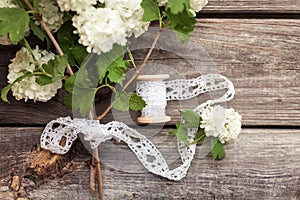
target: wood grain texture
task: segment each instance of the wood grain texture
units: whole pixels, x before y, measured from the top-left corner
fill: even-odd
[[[173,79],[177,77],[190,78],[198,76],[202,72],[213,71],[226,76],[235,84],[236,96],[227,106],[233,107],[243,115],[243,124],[251,126],[258,125],[282,125],[295,126],[300,124],[300,112],[299,108],[300,96],[300,57],[299,53],[300,49],[300,26],[298,20],[244,19],[201,19],[191,36],[193,41],[199,44],[210,56],[209,58],[203,56],[192,57],[204,71],[195,70],[195,66],[190,66],[183,58],[168,52],[157,52],[151,57],[151,61],[168,66],[167,70],[174,74]],[[46,103],[16,102],[10,95],[11,105],[0,101],[0,124],[45,124],[58,117],[72,115],[71,111],[63,104],[62,91],[52,100]],[[185,108],[193,108],[210,96],[201,96],[196,101],[186,102],[170,102],[167,108],[167,114],[173,118],[171,125],[180,118],[178,109]],[[2,60],[0,70],[0,89],[5,82],[7,73],[7,66],[10,58],[14,57],[14,52],[2,47],[0,52]],[[96,100],[98,114],[112,101],[108,91],[103,91],[102,96]],[[115,113],[108,115],[104,122],[114,119],[127,122],[131,114],[134,121],[138,113]],[[140,59],[144,58],[144,54],[140,54]]]
[[[300,9],[300,4],[299,0],[271,0],[273,1],[267,0],[237,0],[233,1],[227,0],[208,0],[209,4],[205,7],[204,7],[203,11],[209,13],[264,13],[299,13]]]
[[[125,145],[114,142],[105,143],[100,149],[100,156],[102,160],[102,167],[104,190],[104,199],[258,199],[276,199],[284,200],[297,199],[299,192],[300,168],[300,136],[300,131],[291,129],[243,129],[239,139],[226,147],[228,157],[221,161],[213,161],[208,156],[201,159],[195,158],[186,178],[178,182],[169,181],[152,174],[143,169],[137,160]],[[38,141],[41,128],[0,128],[1,138],[0,144],[1,156],[1,164],[0,182],[3,187],[7,185],[12,175],[22,175],[27,164],[27,157],[33,147]],[[97,199],[90,196],[88,186],[89,168],[84,162],[89,158],[88,154],[83,154],[72,161],[71,168],[63,177],[48,181],[42,185],[34,184],[25,191],[28,198],[48,200],[58,198],[63,199]],[[144,133],[156,144],[173,168],[179,164],[177,152],[170,142],[174,142],[174,138],[166,135],[166,129],[159,133],[155,130],[145,129]]]
[[[0,142],[0,178],[2,181],[7,178],[11,175],[16,175],[24,173],[26,166],[27,162],[27,158],[30,153],[39,142],[39,138],[42,132],[42,128],[6,128],[2,127],[0,130],[1,139]]]
[[[259,125],[277,125],[296,126],[300,124],[300,114],[299,110],[300,94],[300,58],[299,54],[300,46],[300,40],[298,36],[300,33],[300,26],[298,20],[271,20],[223,19],[211,19],[207,20],[199,20],[196,28],[192,35],[192,41],[204,49],[197,55],[193,55],[193,51],[186,54],[192,54],[189,61],[193,61],[198,66],[191,66],[183,59],[177,55],[163,52],[157,52],[152,58],[151,62],[171,66],[163,73],[171,73],[171,79],[182,77],[186,79],[208,73],[218,73],[226,76],[234,83],[236,90],[236,94],[234,100],[227,103],[227,107],[233,107],[243,115],[243,124],[252,126]],[[168,103],[167,114],[172,117],[171,125],[179,118],[179,109],[191,109],[195,107],[206,99],[220,95],[212,93],[208,96],[202,95],[193,101],[173,101]],[[128,113],[124,113],[113,111],[112,115],[108,116],[107,121],[116,118],[130,124],[130,117]],[[207,52],[210,57],[205,57]]]
[[[196,40],[203,45],[219,68],[220,73],[228,77],[234,84],[236,88],[236,95],[234,100],[227,104],[241,112],[244,117],[244,123],[248,125],[262,125],[266,124],[277,125],[300,125],[299,99],[300,101],[300,57],[299,53],[300,43],[300,38],[296,35],[300,35],[300,25],[298,20],[292,20],[288,21],[282,20],[237,20],[201,20],[193,35]],[[213,29],[210,24],[214,24]],[[289,116],[293,116],[289,121]]]

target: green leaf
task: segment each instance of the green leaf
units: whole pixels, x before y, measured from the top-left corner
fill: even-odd
[[[189,0],[168,0],[168,8],[170,9],[171,13],[176,14],[177,14],[184,11],[185,10],[189,10],[191,8]]]
[[[86,66],[82,66],[77,73],[76,77],[71,78],[70,83],[70,87],[73,83],[73,87],[72,96],[73,94],[72,103],[72,109],[75,110],[79,109],[80,110],[80,114],[84,117],[88,115],[89,111],[92,106],[97,90],[97,85],[93,83],[90,76],[88,75],[91,75],[86,68]],[[71,79],[75,79],[74,81]],[[69,89],[72,90],[70,89],[72,88],[67,88]]]
[[[10,84],[8,85],[2,89],[1,94],[1,99],[5,102],[9,103],[8,98],[7,100],[7,95],[9,91],[13,85],[14,84]]]
[[[112,63],[107,69],[108,73],[108,77],[110,81],[115,83],[119,83],[125,78],[126,72],[127,69],[129,65],[127,61],[123,60],[123,56],[121,56]]]
[[[179,141],[183,141],[187,146],[188,144],[188,129],[181,124],[180,124],[178,128],[177,129],[177,136]]]
[[[109,53],[99,55],[95,54],[90,54],[86,60],[82,64],[76,76],[76,80],[74,82],[72,103],[73,107],[73,110],[79,109],[82,116],[87,116],[94,100],[94,98],[98,89],[99,77],[100,72],[106,71],[106,67],[110,65],[113,61],[119,57],[124,55],[124,51],[123,47],[115,45],[113,49]],[[129,108],[128,104],[129,98],[128,96],[127,105]],[[70,81],[70,83],[74,81]]]
[[[74,81],[75,84],[74,85],[75,89],[73,88],[74,91],[76,88],[91,88],[96,87],[96,84],[93,82],[91,77],[89,76],[91,75],[83,65],[77,73],[76,78]],[[76,84],[75,82],[76,80]]]
[[[199,128],[195,135],[194,140],[192,143],[192,144],[196,144],[196,143],[200,145],[202,145],[206,136],[205,131],[204,133],[204,129],[201,129]]]
[[[74,84],[77,76],[77,72],[72,75],[68,77],[64,84],[64,88],[69,92],[71,93],[65,96],[64,97],[64,101],[65,105],[69,107],[70,108],[72,108],[73,94],[72,96],[73,92]]]
[[[35,75],[37,76],[36,79],[36,83],[37,83],[42,86],[45,85],[53,83],[52,79],[53,78],[45,75]]]
[[[75,29],[72,24],[71,20],[65,22],[57,32],[57,39],[64,53],[68,55],[69,64],[72,66],[80,66],[86,57],[87,57],[88,53],[86,50],[86,47],[83,46],[78,43],[79,37],[77,34],[73,34],[73,33]]]
[[[47,74],[48,75],[43,74],[39,75],[37,75],[36,82],[40,85],[46,85],[54,82],[58,80],[60,80],[64,78],[64,74],[66,67],[68,63],[67,57],[66,55],[62,56],[57,56],[57,54],[54,58],[54,60],[50,60],[47,64],[42,65],[42,67]]]
[[[69,92],[73,92],[74,83],[76,79],[77,75],[77,73],[73,74],[72,76],[68,77],[69,78],[65,81],[64,88]]]
[[[68,95],[64,96],[64,102],[66,106],[72,109],[72,98],[73,98],[72,94],[66,94]]]
[[[18,8],[0,8],[0,35],[3,35],[8,34],[9,38],[12,42],[12,43],[16,43],[23,39],[25,33],[28,29],[29,25],[29,16],[25,9]]]
[[[31,19],[29,24],[31,31],[32,29],[33,34],[37,36],[41,41],[45,41],[45,40],[47,37],[43,30],[35,24],[33,20],[32,21]]]
[[[33,20],[32,21],[31,19],[29,24],[31,31],[32,29],[33,34],[37,36],[41,41],[45,41],[46,40],[47,45],[47,49],[51,48],[50,47],[50,40],[46,34],[42,29],[42,28],[36,25]]]
[[[83,117],[87,116],[89,112],[94,101],[94,100],[97,90],[96,88],[76,88],[76,93],[73,93],[72,104],[72,109],[75,110],[79,109],[80,113]]]
[[[194,30],[196,21],[194,17],[192,16],[191,15],[188,10],[183,10],[183,11],[176,14],[172,13],[170,9],[167,9],[167,10],[165,13],[168,18],[172,29],[178,33],[179,38],[183,40],[183,41],[187,41],[189,38],[189,33],[193,31]]]
[[[142,97],[137,95],[136,93],[132,93],[132,95],[130,97],[129,104],[129,108],[132,110],[137,111],[141,110],[146,106],[146,102],[142,99]]]
[[[126,52],[124,47],[119,45],[114,45],[112,50],[107,53],[104,53],[97,56],[97,60],[95,64],[97,68],[97,72],[99,76],[99,83],[104,85],[106,78],[110,78],[113,80],[109,80],[116,83],[119,83],[125,76],[125,72],[128,66],[129,62],[123,60],[124,54]],[[111,76],[109,73],[112,72]]]
[[[192,110],[185,110],[180,113],[184,121],[183,123],[179,122],[176,122],[176,129],[169,132],[169,134],[174,135],[172,134],[177,134],[178,139],[179,141],[183,141],[187,146],[188,144],[188,128],[199,128],[200,122],[200,116],[197,114]]]
[[[186,126],[188,128],[198,128],[200,125],[200,116],[197,114],[192,110],[183,110],[185,111],[181,111],[181,114],[180,112],[182,119],[183,117],[184,122],[184,126]]]
[[[160,11],[156,0],[143,0],[141,4],[142,8],[144,9],[144,13],[142,19],[144,21],[150,21],[159,20],[160,18]]]
[[[129,109],[129,103],[131,95],[130,93],[126,93],[125,91],[119,91],[121,92],[117,92],[115,98],[114,102],[112,104],[113,107],[118,110],[123,111],[128,111]]]
[[[179,141],[183,141],[187,146],[188,144],[188,130],[182,123],[177,121],[176,124],[176,129],[173,130],[168,133],[170,135],[177,135]]]
[[[178,129],[181,124],[178,120],[175,124],[176,125],[176,129],[172,130],[167,133],[170,135],[176,135],[178,133]]]
[[[70,49],[68,48],[73,47],[77,45],[78,43],[79,36],[76,34],[74,34],[75,29],[72,24],[72,21],[70,20],[64,23],[57,32],[57,37],[58,41],[61,46],[63,50]]]
[[[69,55],[74,58],[75,62],[79,65],[81,65],[88,55],[88,53],[86,49],[86,47],[82,46],[75,46],[69,49],[71,54]]]
[[[213,160],[217,160],[216,159],[220,160],[224,158],[225,158],[226,154],[224,147],[226,144],[225,142],[224,144],[219,141],[218,138],[212,137],[211,140],[211,145],[212,147],[211,152]]]
[[[62,56],[58,56],[56,55],[53,60],[51,60],[46,64],[42,65],[42,67],[47,74],[50,75],[51,75],[51,77],[44,75],[39,75],[36,80],[38,84],[42,85],[46,85],[56,81],[64,78],[64,73],[68,63],[68,60],[66,55]]]
[[[128,61],[123,60],[124,55],[123,57],[123,55],[113,61],[109,66],[104,69],[102,69],[103,71],[99,73],[100,75],[100,83],[104,83],[106,76],[110,81],[111,82],[116,83],[120,83],[124,80],[126,73],[126,71],[129,65]]]
[[[1,92],[1,99],[5,102],[9,103],[8,98],[7,100],[7,95],[12,86],[16,83],[19,82],[25,78],[30,76],[33,74],[29,72],[26,73],[18,78],[12,83],[3,88]]]

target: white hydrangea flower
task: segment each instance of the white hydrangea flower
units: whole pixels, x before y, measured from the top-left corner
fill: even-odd
[[[190,4],[194,12],[198,12],[201,11],[204,6],[207,5],[208,1],[209,0],[190,0]]]
[[[97,0],[57,0],[57,2],[62,12],[63,11],[70,11],[70,10],[74,11],[78,13],[80,13],[91,8],[94,4],[95,6],[97,2]],[[105,1],[103,0],[99,0],[100,3],[102,3]]]
[[[13,95],[18,100],[24,99],[26,101],[29,99],[36,101],[40,101],[45,102],[51,99],[56,94],[58,89],[62,87],[62,81],[60,80],[50,84],[41,86],[35,82],[36,76],[32,74],[32,76],[25,78],[19,82],[15,83],[11,88]],[[28,72],[33,72],[36,68],[35,62],[32,56],[28,52],[24,46],[16,54],[16,58],[12,59],[12,63],[8,66],[9,70],[9,73],[7,77],[9,83],[13,83],[16,79]],[[37,61],[40,65],[46,64],[46,63],[54,58],[54,54],[45,50],[39,50],[37,46],[33,51],[34,56],[36,57]]]
[[[133,33],[136,37],[138,37],[146,31],[149,25],[149,22],[143,22],[142,19],[144,12],[143,8],[141,6],[142,0],[105,0],[105,6],[106,8],[110,8],[117,11],[123,21],[126,33],[129,38]]]
[[[18,6],[14,4],[13,1],[14,0],[1,0],[0,3],[0,8],[9,7],[9,8],[16,7]]]
[[[232,108],[228,109],[226,109],[218,105],[213,107],[209,106],[201,113],[202,122],[201,120],[200,128],[203,128],[206,135],[207,136],[209,136],[218,137],[219,141],[223,143],[228,141],[232,139],[236,139],[241,131],[241,121],[242,117]]]
[[[64,23],[63,18],[63,13],[61,13],[57,4],[56,5],[56,0],[40,0],[38,4],[39,10],[42,16],[42,18],[45,23],[52,32],[56,32],[61,26]],[[38,25],[40,25],[40,23],[38,21],[34,22]]]
[[[114,44],[118,44],[123,46],[127,43],[124,23],[119,15],[118,11],[114,10],[110,8],[96,8],[92,7],[88,10],[84,11],[78,15],[74,16],[72,20],[73,22],[73,26],[77,29],[74,33],[78,33],[80,37],[79,41],[82,45],[87,46],[87,51],[97,53],[99,54],[109,52],[112,48]]]

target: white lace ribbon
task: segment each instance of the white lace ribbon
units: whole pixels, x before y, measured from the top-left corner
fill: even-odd
[[[165,108],[167,104],[166,97],[166,86],[164,81],[138,81],[136,87],[136,91],[138,95],[142,97],[146,104],[145,108],[143,108],[142,112],[142,116],[145,117],[151,118],[164,117],[165,115]]]
[[[54,153],[60,154],[64,154],[69,151],[73,141],[78,137],[78,134],[83,134],[85,140],[90,142],[91,148],[95,148],[101,143],[113,138],[118,141],[122,141],[126,143],[147,170],[153,173],[172,180],[180,180],[185,176],[193,158],[196,150],[196,145],[185,146],[183,142],[178,141],[178,149],[182,162],[182,164],[176,168],[171,170],[163,156],[153,143],[140,133],[121,122],[113,121],[106,124],[100,124],[98,120],[76,119],[72,120],[69,116],[65,118],[59,118],[48,123],[43,132],[41,138],[41,147],[50,150]],[[199,114],[204,110],[206,106],[228,101],[232,99],[234,95],[234,88],[232,82],[223,76],[215,74],[209,74],[194,79],[186,80],[182,80],[164,81],[165,84],[168,91],[166,94],[166,100],[183,100],[192,98],[205,92],[223,89],[227,90],[224,95],[218,98],[206,101],[194,109],[195,112]],[[195,129],[189,129],[188,134],[189,142],[192,142],[197,130]],[[64,137],[66,142],[61,142]]]

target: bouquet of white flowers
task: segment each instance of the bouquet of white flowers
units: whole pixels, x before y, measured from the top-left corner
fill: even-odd
[[[17,100],[25,99],[26,102],[29,99],[36,101],[47,101],[53,97],[58,89],[66,86],[62,82],[68,82],[68,78],[81,66],[82,62],[87,55],[92,52],[98,54],[107,53],[117,46],[128,46],[127,39],[133,35],[138,37],[145,32],[152,21],[159,21],[160,28],[171,28],[177,32],[182,37],[188,38],[189,33],[194,29],[196,12],[200,11],[207,3],[207,0],[176,0],[164,1],[144,0],[132,0],[128,1],[122,0],[91,0],[87,1],[79,0],[27,0],[21,1],[7,0],[0,3],[0,44],[5,45],[17,44],[18,43],[24,46],[20,51],[16,53],[16,57],[9,66],[9,85],[3,89],[1,94],[2,100],[7,101],[6,95],[10,89]],[[28,43],[25,37],[30,34],[36,35],[41,40],[47,43],[48,48],[44,49],[37,47],[32,48]],[[121,79],[126,71],[122,69]],[[110,70],[105,76],[110,77]],[[114,82],[119,82],[118,76]],[[50,65],[55,68],[50,70]],[[57,50],[53,51],[53,47]],[[67,73],[63,73],[66,69]]]
[[[207,4],[207,0],[63,0],[1,0],[0,5],[0,45],[13,45],[18,44],[22,46],[8,67],[8,85],[1,92],[2,101],[8,102],[7,94],[11,90],[13,96],[18,100],[46,102],[56,95],[59,89],[63,88],[69,93],[64,102],[75,110],[79,110],[82,116],[88,116],[92,119],[101,119],[105,116],[112,106],[123,111],[130,109],[135,111],[142,110],[146,104],[144,100],[135,93],[125,92],[126,87],[136,78],[139,71],[146,63],[156,43],[162,29],[172,29],[182,41],[188,41],[190,32],[195,28],[196,14]],[[241,129],[241,116],[232,109],[225,109],[220,106],[207,106],[200,116],[193,111],[189,110],[180,112],[184,121],[176,124],[177,128],[169,133],[177,134],[178,138],[187,145],[202,143],[205,138],[212,138],[214,145],[212,149],[213,159],[221,159],[225,157],[224,145],[231,139],[237,138]],[[157,26],[157,35],[142,65],[137,67],[131,52],[128,38],[133,37],[137,38],[147,31],[149,26],[153,21]],[[96,93],[104,87],[109,87],[115,94],[115,101],[99,117],[93,116],[93,103]],[[95,54],[100,56],[106,56],[113,59],[108,63],[96,62],[94,70],[100,72],[96,85],[91,82],[93,78],[86,68],[84,60]],[[119,92],[114,85],[123,82],[126,72],[133,68],[136,72]],[[43,47],[32,45],[27,41],[29,35],[33,35],[44,43]],[[188,130],[196,127],[197,133],[193,143],[188,143]],[[82,77],[80,85],[76,85],[75,78]],[[87,92],[77,94],[78,89],[85,88]]]

